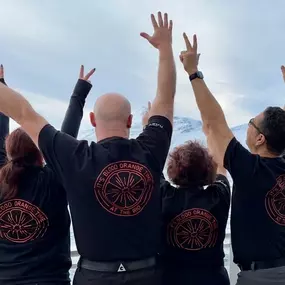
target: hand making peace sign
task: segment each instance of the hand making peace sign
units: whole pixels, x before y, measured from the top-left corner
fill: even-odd
[[[151,14],[151,19],[154,30],[154,32],[152,36],[146,33],[141,33],[140,35],[144,38],[148,40],[150,44],[152,44],[155,48],[159,49],[164,46],[168,46],[172,44],[172,30],[173,24],[172,20],[168,21],[168,14],[166,13],[164,14],[164,18],[162,18],[162,16],[161,12],[158,12],[158,24],[154,16],[155,15]]]
[[[190,75],[198,71],[198,66],[200,54],[197,53],[198,44],[197,43],[197,37],[195,34],[193,37],[193,44],[192,46],[185,32],[183,35],[186,46],[186,50],[185,50],[180,53],[180,59],[183,64],[185,71]]]
[[[91,83],[89,79],[90,79],[90,78],[94,73],[96,69],[94,68],[89,71],[85,76],[84,73],[84,67],[82,64],[80,68],[79,79],[80,79],[84,80],[90,83]]]

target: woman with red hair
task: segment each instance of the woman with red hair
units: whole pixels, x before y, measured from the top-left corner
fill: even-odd
[[[194,285],[229,285],[230,283],[227,271],[224,266],[224,254],[223,245],[228,217],[230,204],[230,186],[226,176],[226,170],[222,167],[217,165],[208,151],[203,145],[196,141],[188,141],[174,149],[169,155],[168,162],[166,168],[169,179],[172,184],[166,181],[163,175],[161,180],[163,223],[163,249],[160,255],[161,259],[163,274],[163,280],[162,284],[169,285],[189,284]],[[142,121],[145,125],[147,121],[147,113]]]
[[[65,190],[58,180],[55,174],[44,162],[42,154],[27,134],[20,127],[9,134],[9,118],[0,113],[0,233],[0,285],[24,284],[55,285],[70,284],[69,271],[71,266],[70,249],[70,218],[67,206],[67,200]],[[94,70],[85,75],[82,65],[79,79],[75,87],[63,125],[61,130],[76,137],[82,117],[82,113],[74,113],[77,105],[84,105],[86,97],[92,86],[88,81]],[[0,70],[0,84],[5,84],[2,64]]]

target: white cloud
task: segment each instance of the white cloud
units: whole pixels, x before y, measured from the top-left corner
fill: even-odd
[[[177,88],[176,113],[197,118],[199,115],[189,81],[178,59],[178,54],[184,47],[182,34],[185,30],[190,36],[194,33],[198,34],[200,57],[200,67],[204,74],[206,82],[223,107],[231,125],[242,123],[255,113],[253,106],[262,104],[259,96],[267,96],[262,90],[266,90],[262,84],[275,85],[280,63],[285,62],[284,54],[285,38],[282,37],[285,20],[283,13],[285,6],[283,2],[278,0],[273,5],[264,0],[258,2],[259,13],[254,14],[256,4],[249,1],[228,2],[224,0],[208,1],[183,0],[176,2],[169,0],[146,1],[116,0],[95,1],[87,0],[82,3],[64,0],[37,1],[31,0],[24,3],[14,0],[1,2],[1,13],[0,24],[3,28],[0,32],[0,36],[7,40],[1,50],[9,56],[16,56],[19,63],[24,57],[30,66],[22,67],[32,78],[25,78],[26,84],[25,89],[34,90],[37,83],[33,76],[42,76],[50,88],[58,88],[58,83],[70,84],[67,79],[71,72],[70,68],[77,64],[83,63],[97,66],[97,72],[93,92],[99,94],[114,90],[126,94],[137,109],[148,100],[154,97],[156,86],[157,52],[138,34],[143,31],[151,33],[152,29],[149,15],[158,11],[167,12],[174,23],[173,45],[177,61],[178,84]],[[60,81],[52,69],[64,75]],[[271,87],[267,90],[280,92],[280,88],[275,89]],[[281,98],[281,94],[274,94],[276,98]],[[28,68],[35,69],[33,74]],[[18,69],[14,61],[14,68]],[[48,93],[53,94],[49,89]]]

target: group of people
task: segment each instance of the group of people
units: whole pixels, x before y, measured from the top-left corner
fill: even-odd
[[[131,106],[128,100],[120,94],[110,93],[99,96],[89,117],[98,141],[90,144],[86,141],[77,139],[86,98],[92,87],[90,80],[95,68],[85,75],[83,65],[60,131],[56,129],[37,113],[23,96],[5,85],[3,65],[0,71],[0,165],[0,285],[33,284],[70,284],[69,271],[71,267],[70,246],[70,223],[69,206],[73,225],[76,244],[80,258],[78,262],[73,284],[85,285],[92,284],[135,284],[139,285],[178,284],[223,285],[231,284],[225,266],[223,245],[231,198],[230,186],[227,177],[227,170],[233,179],[233,189],[231,211],[231,232],[234,261],[240,268],[237,285],[285,284],[285,161],[282,155],[285,149],[285,111],[279,107],[270,107],[249,121],[247,136],[248,150],[239,143],[228,126],[222,108],[205,84],[203,73],[198,68],[197,36],[193,35],[193,42],[184,34],[186,49],[180,53],[180,60],[190,80],[203,123],[203,130],[207,138],[207,148],[196,141],[188,141],[177,147],[169,154],[173,125],[173,115],[176,87],[176,72],[172,44],[172,21],[168,21],[168,15],[159,12],[157,16],[151,15],[154,34],[141,33],[142,37],[158,50],[159,56],[157,90],[155,98],[144,115],[141,135],[134,139],[128,139],[132,123]],[[15,120],[21,127],[9,133],[9,118]],[[169,181],[162,175],[165,167]],[[285,78],[285,67],[282,71]]]

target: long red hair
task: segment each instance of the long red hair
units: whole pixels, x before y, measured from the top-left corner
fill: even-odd
[[[26,169],[31,166],[43,166],[43,159],[41,153],[37,147],[29,137],[20,127],[12,132],[8,135],[5,141],[5,145],[7,156],[7,162],[0,170],[0,197],[2,200],[6,200],[14,198],[17,194],[18,190],[18,185]]]

